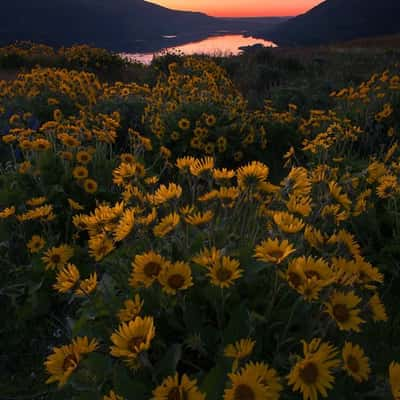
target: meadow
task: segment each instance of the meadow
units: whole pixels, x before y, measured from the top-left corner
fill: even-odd
[[[55,50],[46,46],[24,43],[0,49],[0,254],[0,295],[2,322],[0,329],[0,399],[153,400],[400,399],[400,263],[400,145],[400,51],[357,43],[326,48],[259,50],[235,57],[188,57],[170,53],[146,66],[130,63],[105,50],[82,46]]]

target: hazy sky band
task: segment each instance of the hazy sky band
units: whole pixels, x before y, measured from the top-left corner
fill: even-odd
[[[200,11],[215,16],[291,16],[303,13],[323,1],[321,0],[234,0],[148,0],[154,3],[170,8],[175,9],[193,11]]]

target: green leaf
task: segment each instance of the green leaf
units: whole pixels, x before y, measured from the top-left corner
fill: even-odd
[[[257,261],[255,260],[251,260],[245,264],[246,266],[246,275],[251,278],[252,278],[257,275],[261,272],[269,268],[270,270],[271,266],[264,262]]]
[[[183,316],[187,332],[190,333],[198,333],[202,330],[203,324],[203,320],[202,322],[203,317],[199,305],[196,303],[188,303],[186,306]]]
[[[233,310],[231,314],[231,318],[227,327],[224,331],[224,344],[230,344],[234,342],[239,339],[248,337],[250,324],[249,323],[249,314],[247,308],[242,304],[234,310]]]
[[[80,391],[92,391],[96,392],[97,390],[104,382],[106,380],[111,368],[111,361],[110,357],[102,354],[96,353],[92,353],[87,356],[80,364],[78,369],[73,375],[71,379],[71,385],[76,389]]]
[[[87,358],[82,361],[82,366],[88,369],[93,375],[98,383],[102,383],[106,378],[111,369],[112,365],[111,358],[108,356],[98,353],[91,353]]]
[[[181,344],[173,344],[169,349],[164,356],[156,366],[155,369],[156,375],[162,378],[175,374],[178,362],[180,361],[182,354],[182,348]]]
[[[72,332],[73,336],[77,336],[81,335],[82,337],[86,332],[87,334],[87,330],[86,326],[89,320],[86,314],[83,314],[79,319],[74,321]]]
[[[210,371],[206,376],[203,382],[200,387],[202,392],[206,394],[207,400],[220,400],[222,397],[226,382],[226,377],[229,370],[229,364],[224,360],[220,360],[220,362],[213,368]]]
[[[147,400],[149,396],[145,382],[138,377],[132,376],[129,374],[127,369],[120,365],[118,365],[113,367],[113,385],[116,393],[122,396],[127,400]]]
[[[74,397],[74,399],[79,400],[98,400],[99,396],[98,398],[99,394],[96,392],[83,392],[79,394],[78,397]]]

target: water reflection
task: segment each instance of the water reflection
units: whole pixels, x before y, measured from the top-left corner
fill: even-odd
[[[189,55],[196,54],[219,55],[238,55],[242,50],[241,48],[246,46],[261,45],[267,47],[276,47],[276,44],[270,41],[255,38],[251,36],[247,37],[243,35],[234,34],[230,35],[211,36],[203,40],[196,41],[173,47],[166,47],[162,50],[156,52],[138,53],[123,53],[122,56],[130,60],[135,60],[147,64],[151,63],[153,57],[161,54],[167,51],[174,51]]]

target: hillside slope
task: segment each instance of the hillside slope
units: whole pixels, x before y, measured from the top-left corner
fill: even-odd
[[[365,37],[394,34],[400,32],[400,0],[326,0],[306,13],[281,24],[265,32],[265,37],[276,41],[281,44],[294,45],[308,45],[323,44],[349,40]]]
[[[3,17],[0,26],[0,45],[17,40],[28,40],[55,45],[70,45],[76,43],[88,43],[103,47],[114,49],[126,49],[135,45],[138,41],[158,38],[162,35],[169,35],[187,31],[196,32],[210,31],[219,24],[216,19],[200,13],[175,11],[141,0],[13,0],[1,5]]]

